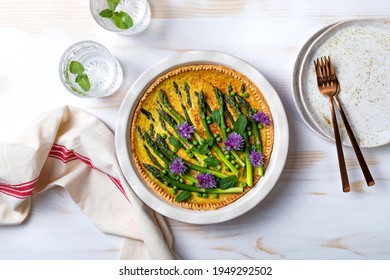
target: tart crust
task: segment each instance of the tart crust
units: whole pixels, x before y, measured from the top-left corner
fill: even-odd
[[[173,69],[155,79],[145,91],[137,105],[131,125],[130,132],[131,148],[137,170],[147,186],[157,195],[162,199],[172,204],[185,208],[195,210],[214,210],[225,206],[235,201],[244,195],[252,188],[256,187],[255,183],[262,178],[254,171],[254,186],[250,187],[246,186],[243,193],[235,194],[219,194],[216,199],[210,195],[207,198],[199,197],[193,194],[187,200],[180,202],[175,202],[175,196],[172,192],[172,188],[165,185],[151,177],[142,164],[143,163],[153,164],[147,154],[145,150],[143,142],[137,131],[137,126],[139,126],[144,130],[149,131],[152,124],[155,133],[166,133],[160,124],[157,112],[160,89],[164,90],[172,107],[182,114],[182,109],[180,103],[180,98],[175,92],[173,81],[179,85],[187,111],[200,135],[205,138],[198,110],[196,92],[203,91],[205,97],[212,110],[218,109],[218,104],[213,91],[213,86],[218,87],[223,94],[226,94],[229,83],[237,93],[244,84],[249,97],[246,99],[251,108],[255,108],[265,113],[270,117],[271,123],[269,126],[264,126],[260,131],[261,135],[264,159],[264,172],[271,156],[274,139],[274,131],[272,117],[268,104],[260,90],[256,85],[245,76],[238,72],[225,66],[208,64],[196,64],[194,65],[184,66]],[[186,94],[183,88],[184,82],[189,83],[192,102],[191,109],[186,102]],[[192,161],[181,148],[177,154],[187,160]],[[141,107],[152,113],[152,120],[145,115],[141,113]],[[212,131],[218,131],[217,125],[214,123],[209,126]],[[243,176],[245,172],[245,168],[241,168],[239,176]]]

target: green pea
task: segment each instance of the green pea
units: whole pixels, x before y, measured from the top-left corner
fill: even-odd
[[[232,96],[236,95],[236,92],[235,91],[231,91],[230,94]]]
[[[171,193],[174,194],[178,193],[177,192],[177,190],[175,189],[171,189]]]
[[[164,185],[168,186],[169,184],[169,182],[168,181],[164,181]]]
[[[166,139],[167,135],[163,133],[159,136],[161,136],[161,138]]]
[[[217,137],[216,140],[217,142],[221,142],[222,141],[221,137]]]
[[[244,98],[248,98],[249,96],[250,95],[246,92],[244,92],[243,95]]]
[[[262,129],[263,127],[263,125],[259,123],[258,126],[259,129]]]
[[[212,124],[212,120],[207,120],[207,122],[206,120],[207,124]]]
[[[228,161],[230,159],[230,155],[228,154],[225,156]]]
[[[241,165],[237,164],[235,166],[236,169],[240,169],[241,167]]]
[[[252,109],[252,112],[255,113],[257,112],[257,109]]]
[[[247,186],[247,183],[243,181],[242,183],[241,181],[241,186],[243,187]]]
[[[197,144],[198,146],[198,143],[195,139],[192,144],[196,146]]]
[[[197,193],[198,198],[199,197],[202,197],[202,193]]]
[[[212,196],[214,198],[218,198],[218,194],[217,193],[213,193]]]
[[[208,196],[208,194],[207,193],[203,193],[202,196],[203,198],[207,198]]]
[[[219,137],[220,136],[216,133],[214,133],[213,136],[215,138]]]
[[[167,174],[167,171],[165,170],[162,171],[163,174]]]
[[[234,160],[232,160],[229,162],[233,165],[237,164],[236,163],[236,161]]]
[[[251,130],[250,132],[249,130],[247,133],[248,136],[251,136],[252,134]]]
[[[179,181],[180,183],[184,183],[184,179],[182,178],[180,178]]]
[[[228,173],[229,172],[231,171],[229,167],[225,167],[225,169]]]
[[[212,117],[211,116],[207,116],[206,119],[207,120],[212,120]]]
[[[186,152],[188,154],[192,153],[191,152],[191,151],[187,149]]]
[[[227,133],[230,133],[232,130],[229,126],[226,130]]]
[[[176,153],[177,152],[177,148],[175,147],[173,147],[172,150],[172,152]]]
[[[192,158],[194,157],[193,153],[189,153],[188,155],[191,159]]]

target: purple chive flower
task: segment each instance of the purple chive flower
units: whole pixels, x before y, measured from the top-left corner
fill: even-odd
[[[191,135],[195,130],[194,126],[189,125],[187,122],[184,122],[177,126],[178,134],[179,132],[180,136],[187,140],[190,139]]]
[[[176,175],[180,175],[181,176],[187,171],[187,167],[185,164],[185,163],[181,157],[176,157],[178,158],[173,159],[169,167],[171,172]]]
[[[258,123],[263,124],[267,126],[269,126],[271,122],[269,116],[266,114],[262,112],[259,111],[254,114],[251,115],[252,119],[256,121]]]
[[[198,182],[198,186],[204,189],[215,188],[217,187],[217,183],[214,176],[212,174],[208,173],[198,173],[197,177],[196,177]]]
[[[252,166],[257,167],[261,166],[263,163],[264,158],[263,154],[259,152],[255,149],[252,149],[250,152],[249,156],[250,162]]]
[[[230,134],[224,144],[225,144],[225,150],[229,152],[233,150],[237,151],[242,149],[244,145],[244,141],[243,137],[239,134],[235,132],[234,132]]]

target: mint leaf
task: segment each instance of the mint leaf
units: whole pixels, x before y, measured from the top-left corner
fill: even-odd
[[[187,199],[191,194],[191,192],[187,190],[185,190],[181,191],[175,198],[176,203],[177,202],[181,202]]]
[[[235,186],[237,182],[237,176],[233,175],[231,176],[230,176],[223,178],[218,181],[218,188],[223,189],[221,190],[225,190],[227,189]]]
[[[127,29],[133,26],[133,21],[131,17],[125,12],[121,11],[120,13],[116,12],[112,15],[111,20],[119,29]]]
[[[88,92],[90,89],[90,82],[88,76],[85,74],[78,74],[75,80],[78,85],[86,92]]]
[[[215,123],[217,123],[219,126],[221,123],[221,116],[219,110],[214,110],[212,113],[212,117]]]
[[[209,153],[210,152],[209,147],[210,146],[206,143],[204,143],[200,145],[198,149],[198,150],[201,155],[205,155]]]
[[[208,165],[209,166],[215,167],[218,166],[219,162],[214,156],[210,157],[209,157],[204,160],[204,163]]]
[[[174,148],[179,149],[182,145],[180,141],[175,137],[172,134],[169,138],[168,142],[169,140],[169,142]]]
[[[247,118],[243,115],[239,115],[234,125],[233,131],[241,135],[243,135],[245,133],[247,125]]]
[[[76,61],[71,61],[69,67],[69,71],[73,74],[77,75],[78,74],[82,74],[84,71],[85,70],[83,66],[80,62]]]
[[[106,10],[102,10],[99,14],[101,17],[106,18],[111,18],[113,14],[113,11],[109,9],[104,9]]]
[[[113,13],[120,2],[120,0],[107,0],[107,5],[108,3],[109,8]]]

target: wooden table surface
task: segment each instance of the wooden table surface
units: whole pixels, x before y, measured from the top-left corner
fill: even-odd
[[[352,189],[350,193],[342,194],[335,145],[319,137],[304,124],[294,104],[291,86],[293,67],[299,50],[312,34],[324,27],[341,20],[365,18],[387,18],[390,14],[390,3],[386,0],[311,1],[204,0],[149,0],[152,12],[151,24],[143,34],[132,37],[125,37],[110,33],[97,25],[90,15],[88,0],[14,0],[0,2],[0,142],[8,141],[25,128],[30,121],[45,111],[66,105],[82,108],[99,117],[114,131],[120,105],[129,87],[145,70],[163,59],[188,50],[217,50],[237,56],[256,67],[274,87],[280,96],[289,120],[290,144],[287,162],[279,181],[264,201],[243,216],[221,224],[209,225],[192,225],[167,219],[174,238],[174,250],[185,259],[390,259],[390,174],[387,167],[390,160],[390,145],[362,150],[376,181],[376,187],[367,188],[352,149],[347,146],[345,153]],[[20,226],[0,226],[0,259],[118,259],[122,238],[101,233],[75,205],[66,192],[61,189],[55,189],[34,197],[30,217]],[[92,40],[102,43],[117,57],[124,69],[124,81],[118,92],[110,97],[98,99],[82,99],[69,94],[60,82],[58,71],[59,60],[64,50],[73,43],[82,40]]]

